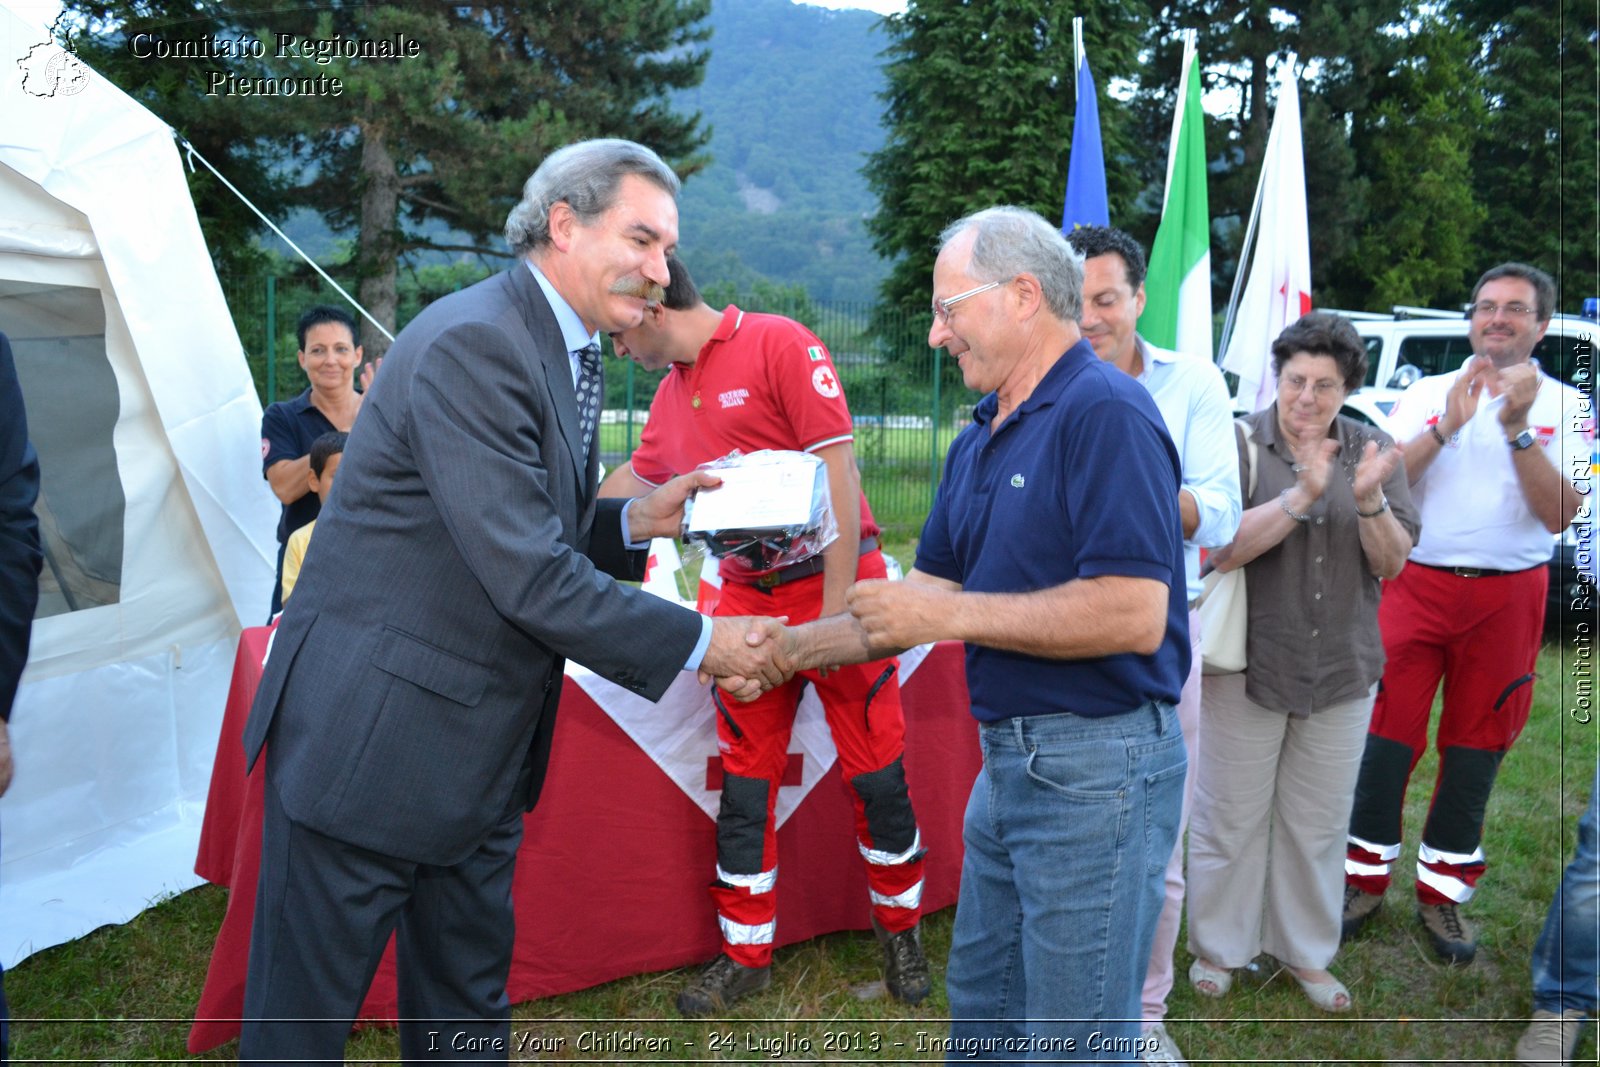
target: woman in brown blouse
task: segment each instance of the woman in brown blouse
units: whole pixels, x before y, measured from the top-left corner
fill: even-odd
[[[1255,483],[1234,542],[1210,555],[1219,571],[1245,567],[1248,597],[1247,670],[1204,678],[1202,726],[1188,858],[1188,921],[1192,984],[1202,996],[1222,996],[1231,986],[1234,971],[1264,951],[1282,963],[1317,1008],[1341,1013],[1353,1006],[1349,991],[1327,969],[1339,946],[1346,830],[1364,741],[1384,657],[1376,617],[1381,581],[1400,572],[1420,530],[1398,445],[1382,432],[1339,414],[1343,401],[1366,377],[1366,350],[1352,326],[1339,316],[1312,313],[1287,327],[1271,347],[1278,394],[1273,406],[1239,421],[1255,442]],[[1241,486],[1250,486],[1249,447],[1240,433]]]

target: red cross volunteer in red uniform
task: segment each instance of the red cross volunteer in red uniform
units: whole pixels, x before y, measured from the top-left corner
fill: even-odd
[[[1523,264],[1507,263],[1487,271],[1474,289],[1469,337],[1474,355],[1456,372],[1427,377],[1410,386],[1392,412],[1390,430],[1404,445],[1404,462],[1423,528],[1404,570],[1385,585],[1378,616],[1387,660],[1368,734],[1349,828],[1343,930],[1351,937],[1380,907],[1400,851],[1403,800],[1410,776],[1426,747],[1428,719],[1442,677],[1444,697],[1435,736],[1441,764],[1420,842],[1415,886],[1419,918],[1439,958],[1458,965],[1472,962],[1477,938],[1459,908],[1471,899],[1487,863],[1480,841],[1487,805],[1500,762],[1528,720],[1545,607],[1552,536],[1570,524],[1582,500],[1572,481],[1592,456],[1592,417],[1580,392],[1545,375],[1530,357],[1554,312],[1554,285],[1547,273]]]
[[[601,496],[629,496],[733,451],[790,450],[814,453],[826,464],[839,537],[821,555],[777,570],[761,570],[741,557],[724,558],[718,616],[755,611],[797,624],[845,611],[845,593],[856,580],[886,577],[876,524],[861,489],[853,454],[853,423],[831,356],[817,337],[792,319],[729,308],[719,312],[704,303],[682,263],[669,257],[670,282],[663,304],[648,311],[641,326],[611,336],[618,353],[651,370],[671,365],[655,396],[638,450],[602,483]],[[854,804],[858,845],[866,865],[874,925],[885,952],[885,985],[896,999],[915,1004],[928,994],[931,983],[918,932],[924,856],[903,767],[904,727],[893,659],[796,674],[789,682],[732,711],[737,731],[720,715],[716,724],[725,777],[717,823],[718,866],[712,889],[724,950],[678,998],[678,1008],[687,1016],[709,1015],[768,985],[776,916],[776,846],[774,813],[794,717],[805,681],[816,687]]]

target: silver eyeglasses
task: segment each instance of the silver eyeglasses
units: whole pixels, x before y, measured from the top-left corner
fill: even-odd
[[[1486,319],[1492,319],[1500,312],[1504,312],[1509,318],[1522,318],[1535,314],[1535,309],[1521,303],[1498,304],[1488,301],[1483,301],[1473,305],[1470,310],[1474,317]]]
[[[951,310],[955,305],[969,298],[999,287],[1009,283],[1014,277],[987,283],[966,291],[944,299],[935,299],[932,303],[932,309],[936,318],[947,324],[950,320]]]

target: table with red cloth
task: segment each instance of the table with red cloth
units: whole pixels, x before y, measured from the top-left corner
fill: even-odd
[[[721,946],[707,888],[715,863],[714,824],[569,676],[565,685],[549,770],[537,808],[526,816],[514,887],[516,934],[508,993],[512,1004],[580,989],[630,975],[685,966],[712,958]],[[188,1041],[191,1054],[212,1049],[238,1036],[260,857],[264,760],[246,775],[241,738],[271,631],[264,627],[243,631],[217,750],[195,869],[201,877],[231,890]],[[960,870],[962,814],[979,765],[976,728],[969,711],[961,645],[937,644],[904,683],[907,773],[928,858],[923,899],[926,913],[950,906],[956,901]],[[836,770],[828,771],[778,832],[780,905],[776,942],[782,946],[840,930],[867,930],[870,913],[849,798]],[[392,1022],[398,1014],[392,940],[361,1010],[362,1020]]]

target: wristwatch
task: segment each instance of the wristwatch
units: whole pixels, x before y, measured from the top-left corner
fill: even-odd
[[[1522,451],[1534,445],[1537,439],[1531,428],[1526,428],[1512,438],[1508,439],[1508,445],[1514,451]]]

